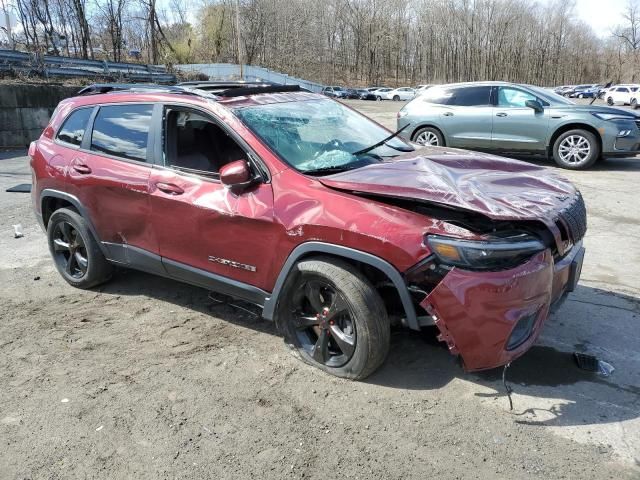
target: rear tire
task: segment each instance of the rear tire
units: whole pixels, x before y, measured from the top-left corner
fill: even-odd
[[[105,282],[110,279],[113,269],[112,265],[107,261],[90,231],[87,223],[83,217],[75,211],[67,208],[61,208],[52,214],[47,226],[47,236],[50,251],[57,269],[66,282],[77,288],[88,289]]]
[[[445,146],[444,138],[441,133],[438,129],[431,127],[425,127],[416,131],[411,139],[416,143],[426,146]]]
[[[579,170],[586,169],[593,165],[600,156],[600,146],[595,135],[587,130],[576,129],[565,132],[558,137],[554,143],[553,148],[553,157],[555,161],[560,167],[573,170]]]
[[[376,96],[376,101],[381,101],[382,99],[382,97],[380,96]]]
[[[390,341],[390,325],[384,303],[371,282],[349,263],[334,258],[318,258],[299,262],[287,281],[282,299],[278,306],[276,322],[286,342],[303,361],[335,376],[357,380],[364,379],[382,365],[388,353]]]
[[[632,109],[637,110],[638,108],[638,103],[636,98],[632,98],[630,102],[630,105]]]
[[[400,101],[400,97],[397,95],[396,94],[393,98],[393,101]]]
[[[608,97],[607,99],[607,103],[609,106],[613,106],[614,104],[613,98],[612,97]]]

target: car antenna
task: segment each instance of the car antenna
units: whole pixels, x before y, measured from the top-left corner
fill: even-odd
[[[513,390],[510,385],[507,384],[506,377],[506,373],[508,368],[509,368],[511,364],[509,361],[504,367],[502,375],[502,381],[508,397],[511,411],[513,410],[513,403],[512,399],[511,394]]]

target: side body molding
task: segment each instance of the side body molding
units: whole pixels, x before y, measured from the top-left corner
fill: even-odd
[[[415,309],[405,282],[398,270],[386,261],[372,254],[347,247],[320,242],[307,242],[298,246],[291,252],[278,276],[272,294],[265,300],[262,317],[266,319],[273,320],[279,297],[283,292],[282,290],[287,277],[297,261],[303,257],[312,254],[327,254],[350,259],[370,265],[378,269],[386,275],[393,284],[397,290],[405,312],[407,327],[418,331],[420,328]]]

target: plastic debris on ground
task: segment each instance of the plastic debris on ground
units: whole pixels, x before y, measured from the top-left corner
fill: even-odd
[[[14,238],[20,238],[24,236],[22,229],[22,225],[20,224],[16,224],[18,225],[13,225],[14,231]]]
[[[588,371],[600,374],[601,375],[607,377],[611,375],[615,369],[612,365],[592,355],[585,354],[577,352],[574,352],[573,356],[579,368]]]

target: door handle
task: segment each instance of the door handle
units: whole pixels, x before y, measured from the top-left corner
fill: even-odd
[[[184,190],[175,184],[169,183],[158,182],[157,184],[156,182],[156,187],[160,190],[168,194],[173,195],[179,195],[185,192],[184,191]]]
[[[81,174],[90,174],[92,171],[90,167],[84,164],[74,164],[72,168],[77,172]]]
[[[495,115],[498,117],[506,117],[507,115],[508,114],[504,112],[500,112]]]
[[[455,115],[451,112],[447,112],[443,113],[443,116],[451,116]]]

